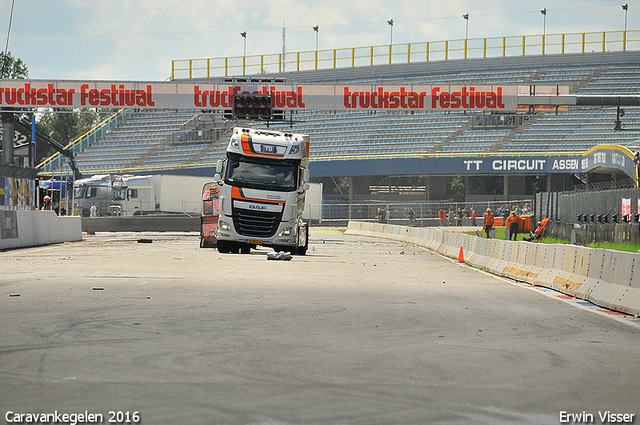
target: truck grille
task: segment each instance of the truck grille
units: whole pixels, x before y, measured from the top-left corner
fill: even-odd
[[[259,238],[268,238],[274,236],[278,229],[282,213],[258,211],[235,208],[233,221],[235,229],[238,234],[245,236]]]

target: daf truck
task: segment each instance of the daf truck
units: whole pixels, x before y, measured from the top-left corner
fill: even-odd
[[[219,213],[217,235],[217,248],[220,253],[242,252],[247,253],[258,245],[272,247],[276,251],[286,251],[299,255],[305,255],[308,247],[308,223],[303,220],[305,194],[309,187],[309,135],[235,127],[230,138],[224,159],[217,162],[214,181],[218,183]]]

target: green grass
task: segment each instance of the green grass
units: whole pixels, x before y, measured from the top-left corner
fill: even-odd
[[[640,252],[640,244],[605,242],[598,243],[590,243],[583,246],[594,248],[609,249],[630,252]],[[542,239],[535,241],[535,243],[556,244],[569,244],[569,241],[550,237],[546,237]],[[496,238],[504,240],[505,234],[505,227],[496,227]],[[528,232],[527,234],[518,234],[518,240],[521,241],[523,236],[528,236]],[[475,232],[464,232],[467,234],[475,236]],[[480,232],[484,235],[484,232]]]

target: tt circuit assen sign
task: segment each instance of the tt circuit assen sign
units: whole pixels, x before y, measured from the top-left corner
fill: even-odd
[[[434,175],[518,175],[557,174],[619,171],[635,179],[635,171],[633,155],[628,149],[619,146],[599,145],[592,149],[580,154],[526,155],[517,156],[511,155],[451,156],[425,155],[390,157],[386,156],[382,159],[363,157],[354,158],[344,157],[342,161],[312,161],[310,168],[313,175],[317,177],[325,177],[335,175],[353,176],[366,175],[396,175],[411,174]]]
[[[283,84],[241,85],[169,82],[50,81],[38,80],[0,80],[0,107],[25,108],[117,108],[226,110],[233,107],[234,94],[271,94],[273,99],[273,108],[287,111],[308,109],[345,111],[386,110],[429,110],[433,111],[482,110],[500,112],[516,112],[518,103],[518,87],[502,85],[467,85],[463,86],[439,85],[290,85]]]

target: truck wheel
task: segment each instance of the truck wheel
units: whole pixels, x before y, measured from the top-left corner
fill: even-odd
[[[222,240],[218,240],[217,243],[217,248],[219,253],[230,253],[232,248],[232,244],[231,242]]]
[[[296,254],[299,255],[306,255],[307,250],[308,248],[309,232],[309,228],[310,227],[306,226],[304,227],[305,231],[305,238],[304,245],[302,246],[298,246],[296,250]]]

